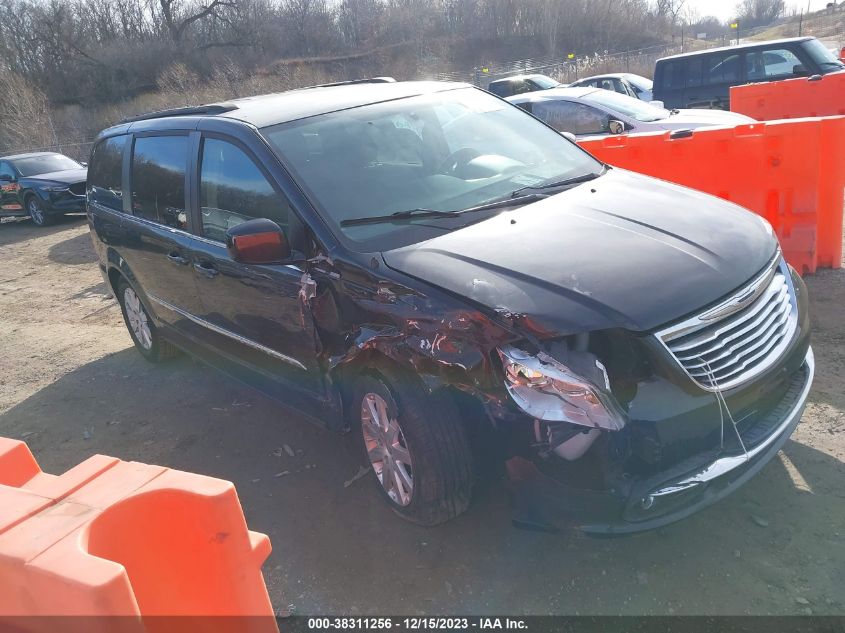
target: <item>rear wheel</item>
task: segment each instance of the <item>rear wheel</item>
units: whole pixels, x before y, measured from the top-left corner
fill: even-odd
[[[122,277],[118,283],[117,294],[127,328],[138,351],[150,362],[160,362],[178,354],[178,349],[169,342],[162,338],[135,290]]]
[[[444,395],[427,393],[416,376],[408,372],[381,369],[378,373],[359,377],[355,389],[353,413],[359,418],[364,449],[374,473],[378,489],[394,511],[407,520],[424,525],[434,525],[450,520],[465,511],[470,503],[474,473],[472,455],[464,426],[453,404]]]
[[[52,221],[51,217],[45,213],[43,205],[35,195],[30,195],[27,199],[26,205],[27,213],[35,225],[41,227],[49,225]]]

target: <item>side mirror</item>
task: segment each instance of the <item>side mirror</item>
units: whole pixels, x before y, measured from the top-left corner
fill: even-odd
[[[793,75],[798,77],[807,76],[810,74],[806,67],[802,64],[795,64],[792,69]]]
[[[659,100],[651,100],[653,101],[649,101],[650,105],[660,108],[665,108],[664,102]]]
[[[231,257],[238,262],[248,264],[268,264],[282,262],[291,258],[291,249],[285,234],[279,226],[270,219],[258,218],[241,223],[231,228],[226,231],[226,244]]]
[[[608,123],[608,129],[611,134],[621,134],[625,132],[626,128],[624,122],[617,120],[611,119]]]

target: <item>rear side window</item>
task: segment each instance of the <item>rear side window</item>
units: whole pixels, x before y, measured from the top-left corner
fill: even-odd
[[[686,87],[699,87],[702,83],[702,74],[703,62],[701,57],[696,57],[688,59],[687,63]]]
[[[612,79],[603,79],[598,81],[598,88],[610,91],[615,91],[616,88]]]
[[[135,138],[132,162],[132,204],[133,214],[165,225],[187,231],[187,217],[185,211],[185,179],[188,151],[188,138],[184,136],[151,136]]]
[[[703,83],[706,85],[733,83],[740,81],[740,67],[741,57],[739,53],[723,53],[705,57]]]
[[[685,59],[664,62],[662,65],[663,72],[661,78],[662,90],[679,90],[685,87]]]
[[[498,96],[503,97],[510,96],[510,91],[509,91],[507,82],[494,82],[489,84],[488,88],[490,92]]]
[[[289,207],[286,201],[273,187],[253,160],[236,145],[223,140],[206,138],[203,145],[200,179],[200,198],[203,234],[210,239],[225,241],[227,229],[253,218],[266,218],[274,221],[284,230],[288,230]]]
[[[511,95],[516,95],[531,91],[532,89],[530,85],[526,81],[522,80],[512,80],[509,89]]]
[[[123,191],[122,178],[123,154],[127,136],[122,135],[105,139],[96,145],[92,152],[87,177],[87,191],[89,201],[117,211],[122,211],[123,207],[122,198]]]
[[[533,114],[560,132],[568,132],[578,135],[601,134],[607,132],[607,126],[610,116],[598,110],[582,104],[566,101],[555,101],[545,100],[533,103]]]

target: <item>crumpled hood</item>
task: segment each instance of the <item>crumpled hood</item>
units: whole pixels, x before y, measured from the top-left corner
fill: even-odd
[[[655,123],[665,129],[691,129],[699,127],[747,124],[756,122],[753,118],[737,113],[719,110],[707,109],[683,109],[672,115]]]
[[[604,176],[551,197],[421,243],[382,253],[387,266],[487,306],[530,317],[533,325],[551,336],[616,327],[645,332],[697,311],[743,285],[773,258],[777,242],[757,216],[731,203],[690,189],[614,168]]]
[[[65,170],[40,174],[21,178],[23,180],[34,182],[51,182],[65,184],[72,184],[86,181],[87,173],[87,169],[82,168],[78,169]]]

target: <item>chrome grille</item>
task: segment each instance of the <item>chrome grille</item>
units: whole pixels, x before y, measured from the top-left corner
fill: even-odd
[[[798,319],[795,294],[788,268],[779,254],[777,259],[759,276],[724,302],[698,315],[657,333],[658,338],[693,380],[706,390],[727,389],[742,383],[762,373],[778,360],[794,337]]]

